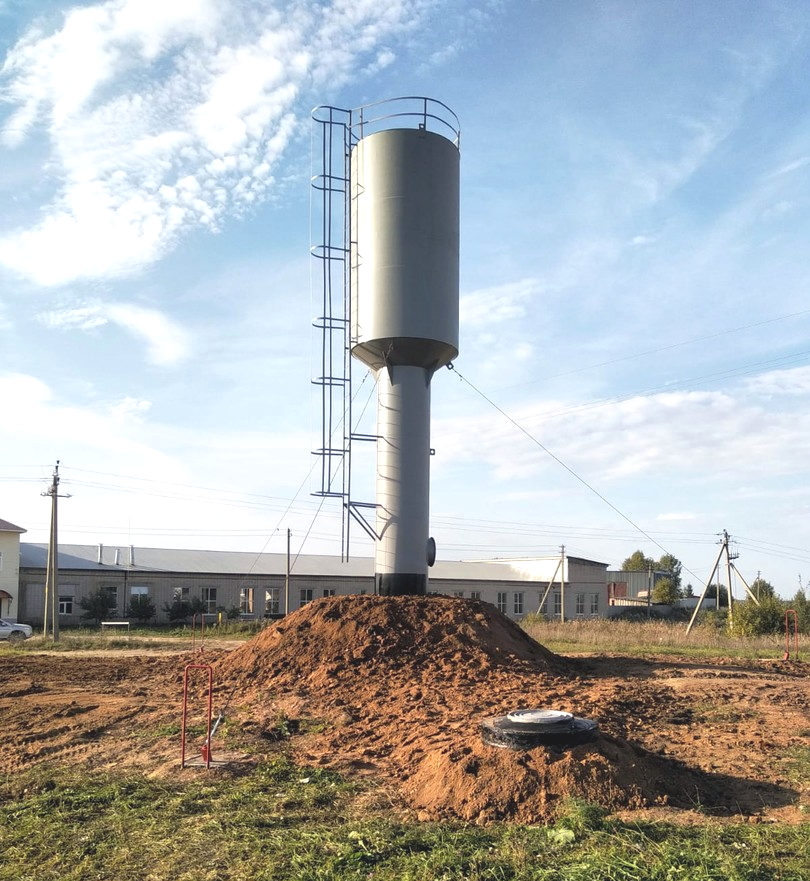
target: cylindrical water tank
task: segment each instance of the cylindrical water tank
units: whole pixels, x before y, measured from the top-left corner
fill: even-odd
[[[351,160],[351,201],[352,223],[351,288],[352,354],[374,369],[392,365],[418,366],[432,371],[452,361],[458,354],[459,238],[459,151],[457,145],[440,134],[421,129],[388,129],[363,137],[353,148]]]

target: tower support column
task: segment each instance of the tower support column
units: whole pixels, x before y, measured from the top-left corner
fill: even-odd
[[[430,382],[432,371],[422,367],[398,365],[380,369],[377,375],[378,400],[377,419],[378,430],[376,495],[377,503],[377,532],[379,539],[376,550],[375,571],[375,590],[380,596],[425,595],[427,588],[427,550],[429,530],[430,443]]]

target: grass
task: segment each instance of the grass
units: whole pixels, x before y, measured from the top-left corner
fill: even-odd
[[[520,624],[536,640],[558,654],[595,653],[617,653],[633,656],[654,654],[697,658],[778,659],[783,656],[785,642],[782,636],[741,637],[729,635],[724,628],[708,624],[697,625],[688,636],[685,623],[659,620],[621,620],[599,619],[578,620],[562,623],[529,616]],[[37,635],[15,647],[0,643],[0,652],[17,651],[136,650],[159,650],[174,651],[190,647],[192,639],[191,628],[136,627],[128,636],[86,628],[63,630],[58,644]],[[255,635],[265,622],[227,622],[221,627],[207,628],[204,640],[226,640],[239,643]],[[800,635],[799,640],[799,658],[810,657],[810,637]],[[199,645],[199,631],[195,637]]]
[[[783,761],[786,776],[792,783],[802,785],[810,778],[810,746],[798,745],[788,750],[784,756]],[[807,736],[806,733],[801,736]]]
[[[744,659],[782,658],[784,650],[784,638],[776,636],[743,637],[731,636],[724,629],[708,624],[698,625],[687,635],[685,622],[595,619],[564,622],[527,618],[521,624],[533,638],[551,650],[561,654],[572,653],[618,653],[634,656],[653,654],[700,658],[721,657]],[[805,635],[799,639],[799,656],[805,659],[810,651],[810,641]]]
[[[118,630],[106,630],[88,626],[75,628],[62,628],[58,642],[54,643],[51,637],[45,638],[40,633],[19,644],[0,643],[0,651],[55,651],[59,652],[103,650],[166,650],[175,651],[189,648],[193,640],[199,646],[201,642],[200,628],[193,632],[190,626],[169,627],[133,626],[125,634]],[[220,626],[208,626],[202,637],[202,645],[213,640],[240,643],[255,635],[266,625],[266,621],[250,622],[234,622],[226,621]]]
[[[498,826],[483,828],[459,824],[417,823],[375,811],[359,811],[363,789],[323,770],[297,768],[282,754],[248,776],[235,777],[203,772],[191,782],[70,770],[37,770],[3,778],[0,786],[0,881],[164,881],[338,881],[584,881],[798,881],[810,877],[810,858],[806,844],[810,825],[771,827],[749,824],[680,827],[647,823],[626,823],[609,818],[598,806],[569,801],[552,827]]]
[[[241,776],[214,770],[161,779],[135,773],[40,766],[21,773],[0,773],[0,881],[317,881],[561,881],[805,881],[810,878],[810,822],[799,826],[738,823],[687,826],[617,820],[597,806],[576,800],[566,803],[550,826],[497,825],[484,828],[455,823],[418,823],[379,796],[378,784],[352,782],[321,769],[296,767],[287,754],[294,721],[279,715],[274,757]],[[526,623],[530,635],[560,653],[676,654],[682,656],[781,657],[782,645],[774,640],[732,639],[711,628],[696,628],[688,638],[683,623],[591,621]],[[190,638],[189,631],[137,630],[128,639],[67,631],[58,646],[63,650],[94,648],[177,646]],[[798,747],[785,756],[785,774],[802,782],[810,775],[810,749]],[[150,730],[148,737],[175,737],[180,727],[174,723]],[[0,648],[3,652],[36,649],[34,639],[19,648]]]

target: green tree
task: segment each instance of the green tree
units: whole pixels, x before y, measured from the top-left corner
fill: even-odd
[[[658,571],[666,573],[667,578],[672,582],[680,594],[682,563],[672,554],[664,553],[658,561],[646,555],[639,549],[624,560],[621,567],[622,571]]]
[[[668,578],[672,582],[680,597],[682,563],[675,557],[669,553],[665,553],[654,567],[666,573]]]
[[[79,606],[83,611],[81,617],[84,620],[94,621],[97,623],[107,619],[113,606],[113,599],[107,587],[99,586],[79,600]]]
[[[631,556],[624,560],[621,567],[621,571],[647,571],[656,567],[655,561],[651,558],[646,557],[641,550],[637,550]]]
[[[704,604],[714,608],[716,604],[716,600],[719,590],[719,604],[722,609],[728,606],[728,589],[723,585],[712,583],[708,588],[705,595]],[[707,602],[711,600],[711,604]]]
[[[651,598],[653,603],[658,603],[672,605],[680,598],[680,592],[677,586],[670,577],[664,577],[657,580],[653,588]]]
[[[126,611],[126,615],[140,623],[145,623],[156,617],[156,608],[154,603],[148,595],[135,595],[131,597],[129,605]]]
[[[775,596],[775,588],[767,581],[758,576],[751,585],[751,591],[757,599],[761,599]]]

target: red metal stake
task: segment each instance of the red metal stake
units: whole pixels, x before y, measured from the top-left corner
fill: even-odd
[[[196,643],[197,621],[198,616],[196,612],[192,616],[191,626],[192,628],[192,652],[198,651],[202,652],[204,647],[205,623],[205,614],[199,614],[200,622],[200,640],[199,649],[196,648]]]
[[[796,610],[792,609],[788,609],[785,613],[785,627],[786,649],[782,660],[788,660],[790,656],[791,630],[791,622],[792,624],[792,631],[795,659],[798,660],[798,618]]]
[[[185,768],[186,758],[186,738],[188,703],[189,670],[203,670],[208,672],[207,719],[206,737],[202,751],[202,757],[206,764],[206,768],[210,768],[211,756],[212,712],[213,690],[213,669],[212,665],[196,664],[188,664],[184,669],[183,709],[181,735],[181,767]]]

